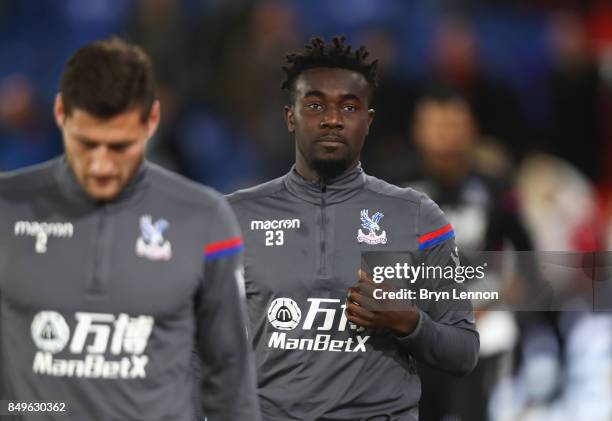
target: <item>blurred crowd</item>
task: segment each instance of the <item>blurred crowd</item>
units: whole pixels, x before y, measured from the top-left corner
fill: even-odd
[[[85,42],[115,34],[141,45],[153,58],[162,106],[162,126],[149,145],[149,159],[226,193],[285,174],[294,160],[293,145],[282,118],[282,108],[289,98],[280,89],[284,56],[313,36],[346,35],[350,43],[366,45],[380,65],[381,81],[374,102],[376,116],[361,159],[368,173],[399,185],[409,185],[427,191],[442,207],[454,225],[460,247],[475,250],[523,250],[591,253],[610,249],[612,241],[612,169],[612,82],[612,2],[605,0],[580,1],[390,0],[205,0],[64,0],[59,2],[0,0],[0,171],[17,169],[61,154],[61,140],[52,120],[51,106],[63,65],[69,54]],[[479,329],[483,339],[482,364],[470,383],[447,384],[447,396],[459,397],[462,388],[479,398],[480,405],[467,415],[458,403],[425,395],[422,409],[425,419],[453,421],[489,418],[493,420],[608,420],[612,418],[612,318],[609,314],[574,311],[527,318],[500,313],[479,315]]]

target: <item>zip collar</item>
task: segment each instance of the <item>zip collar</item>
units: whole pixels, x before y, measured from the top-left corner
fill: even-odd
[[[123,189],[119,193],[116,197],[109,201],[99,201],[92,198],[87,194],[77,180],[72,170],[69,166],[64,155],[56,159],[54,173],[60,189],[72,200],[77,202],[95,207],[107,204],[118,204],[123,203],[140,196],[148,182],[147,176],[149,165],[145,160],[141,163],[135,174]]]
[[[310,181],[303,178],[296,170],[295,165],[293,165],[290,171],[284,178],[283,183],[290,192],[301,199],[312,204],[321,205],[323,193],[325,196],[325,204],[333,204],[343,202],[349,199],[361,191],[365,184],[366,176],[362,168],[360,162],[358,165],[335,178],[327,181],[323,184],[318,181]]]

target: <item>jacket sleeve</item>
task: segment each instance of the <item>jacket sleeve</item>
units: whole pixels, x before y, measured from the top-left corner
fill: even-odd
[[[201,364],[201,397],[202,407],[208,421],[260,420],[259,404],[256,392],[254,364],[251,346],[247,338],[246,323],[245,299],[241,282],[240,266],[242,259],[242,241],[235,218],[225,199],[221,199],[215,215],[211,220],[210,232],[204,247],[202,284],[195,303],[196,315],[196,346]]]
[[[427,302],[418,304],[420,316],[416,329],[407,336],[396,336],[397,341],[403,349],[418,360],[428,365],[459,376],[468,374],[476,366],[479,349],[479,336],[475,328],[475,321],[471,303],[467,300],[451,300],[436,302]],[[452,227],[437,205],[430,199],[424,195],[421,201],[418,220],[419,242],[422,262],[427,266],[446,267],[460,264]],[[454,288],[462,289],[460,285],[451,280],[433,279],[425,281],[429,290],[448,291]]]
[[[3,341],[4,341],[2,333],[2,294],[0,287],[0,400],[6,399],[4,387],[5,380],[4,377],[4,370],[3,366],[4,358],[3,353],[4,345]]]

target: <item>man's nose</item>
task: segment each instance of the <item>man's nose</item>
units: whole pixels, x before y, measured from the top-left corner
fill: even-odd
[[[91,175],[98,176],[106,176],[111,175],[114,169],[114,164],[110,156],[110,152],[106,146],[98,146],[94,151],[90,163],[90,171]]]
[[[321,121],[321,127],[329,129],[342,129],[344,126],[342,115],[339,109],[335,107],[330,107],[324,111],[322,120]]]

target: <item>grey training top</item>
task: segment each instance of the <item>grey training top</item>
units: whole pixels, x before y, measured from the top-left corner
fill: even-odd
[[[93,201],[82,190],[62,157],[29,169],[0,175],[0,310],[2,399],[25,401],[37,400],[66,402],[70,417],[52,415],[45,419],[105,420],[152,420],[193,421],[196,417],[192,352],[197,349],[203,360],[202,402],[209,421],[260,420],[252,358],[245,332],[246,313],[236,277],[243,246],[235,219],[225,200],[217,193],[145,162],[117,199],[102,203]]]
[[[253,188],[234,193],[228,198],[238,218],[245,241],[245,274],[248,311],[251,323],[250,333],[255,345],[260,399],[263,420],[417,420],[420,382],[415,369],[414,359],[458,375],[469,373],[476,364],[479,344],[471,308],[454,310],[436,307],[420,312],[420,322],[412,334],[401,338],[389,331],[362,330],[348,322],[344,312],[347,289],[356,283],[363,251],[409,251],[417,253],[426,265],[446,265],[456,249],[452,229],[438,206],[423,194],[409,188],[403,189],[364,174],[360,166],[324,184],[306,181],[293,169],[285,176]],[[361,219],[378,221],[376,228],[368,230]]]

